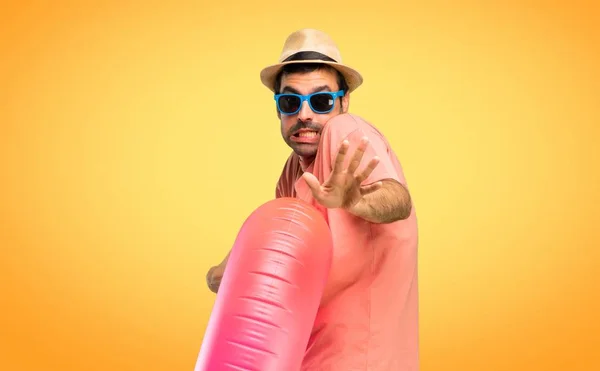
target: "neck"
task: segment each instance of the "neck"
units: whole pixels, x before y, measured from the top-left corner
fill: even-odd
[[[307,171],[305,170],[312,164],[315,159],[315,156],[299,156],[300,164],[303,171]]]

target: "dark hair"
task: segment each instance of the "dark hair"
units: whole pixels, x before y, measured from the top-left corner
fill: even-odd
[[[337,70],[333,67],[329,65],[321,63],[316,63],[313,62],[309,63],[305,63],[289,64],[284,66],[281,71],[277,74],[274,85],[274,89],[276,93],[280,93],[282,76],[295,73],[308,73],[313,72],[319,70],[329,70],[337,75],[337,80],[338,86],[340,90],[344,90],[345,94],[348,92],[348,85],[343,75]]]

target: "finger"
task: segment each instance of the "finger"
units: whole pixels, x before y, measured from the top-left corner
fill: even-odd
[[[356,181],[360,184],[370,176],[379,163],[379,159],[376,155],[368,164],[365,168],[360,174],[355,177]]]
[[[341,172],[343,168],[343,164],[347,153],[349,148],[349,144],[348,140],[344,140],[341,145],[336,156],[332,171],[335,175]]]
[[[311,173],[307,172],[305,172],[302,176],[310,189],[312,193],[315,198],[319,197],[319,196],[321,192],[321,184],[320,184],[318,179]]]
[[[302,175],[311,192],[313,197],[317,202],[322,203],[324,201],[322,187],[318,179],[312,174],[307,172]]]
[[[360,188],[360,192],[363,196],[376,191],[382,187],[382,182],[380,181],[369,185],[363,186]]]
[[[348,168],[348,173],[353,174],[359,166],[363,156],[365,152],[369,142],[369,140],[367,137],[363,137],[354,153],[351,161]]]

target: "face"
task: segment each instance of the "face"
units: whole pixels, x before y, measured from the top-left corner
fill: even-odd
[[[342,99],[343,104],[340,104],[340,98],[336,98],[333,110],[324,114],[315,113],[310,107],[308,102],[304,101],[300,109],[296,114],[290,115],[285,115],[277,111],[281,122],[281,131],[283,139],[292,149],[297,154],[304,159],[308,159],[312,158],[316,155],[322,129],[326,122],[333,117],[348,111],[349,96],[347,93]],[[337,92],[339,89],[335,72],[328,70],[319,70],[308,73],[296,73],[282,76],[280,93],[292,93],[306,95],[317,92]]]

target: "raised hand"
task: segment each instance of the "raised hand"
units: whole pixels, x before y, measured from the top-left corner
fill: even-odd
[[[374,192],[382,186],[381,182],[376,182],[372,184],[363,186],[361,184],[372,172],[379,163],[379,159],[375,157],[371,160],[362,172],[356,173],[369,143],[368,137],[363,137],[351,160],[346,168],[344,168],[344,161],[349,149],[349,143],[346,139],[342,143],[339,150],[330,176],[321,184],[313,174],[306,172],[303,176],[312,193],[314,198],[322,205],[328,208],[339,208],[350,209],[362,199],[364,195]]]

